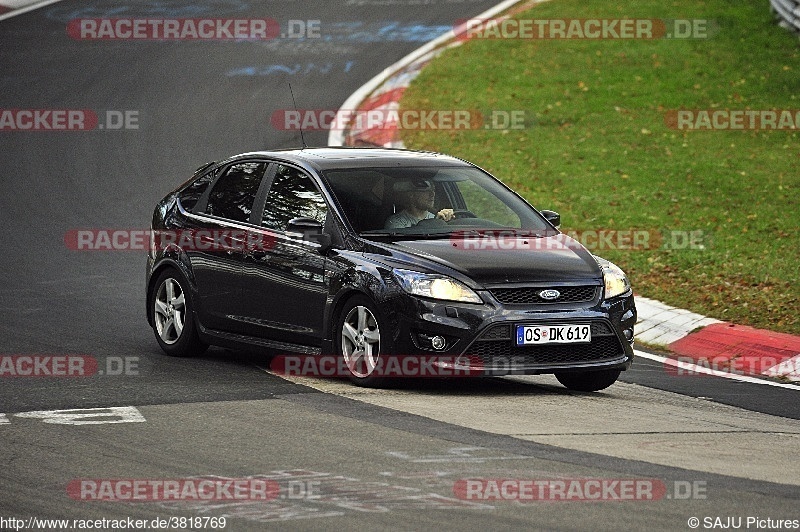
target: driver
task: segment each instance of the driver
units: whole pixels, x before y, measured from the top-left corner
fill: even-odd
[[[435,214],[430,210],[434,207],[435,189],[431,181],[419,179],[420,180],[403,180],[394,183],[393,190],[398,193],[398,203],[404,208],[388,218],[385,224],[386,229],[408,228],[415,225],[422,220],[438,218],[446,222],[454,218],[454,209],[442,209]]]

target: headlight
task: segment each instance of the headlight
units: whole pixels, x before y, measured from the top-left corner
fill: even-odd
[[[602,269],[603,273],[605,288],[604,298],[607,299],[615,297],[625,293],[630,290],[631,286],[629,280],[623,271],[616,265],[600,257],[595,256],[596,260]]]
[[[403,289],[410,294],[434,299],[465,302],[482,304],[480,297],[471,289],[459,281],[443,275],[433,274],[426,274],[409,270],[395,269],[394,273]]]

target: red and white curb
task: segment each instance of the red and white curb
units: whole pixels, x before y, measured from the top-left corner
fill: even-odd
[[[62,0],[0,0],[0,21],[43,7],[60,1]]]
[[[759,376],[779,377],[800,383],[800,337],[727,323],[637,295],[636,300],[638,319],[635,329],[637,341],[666,348],[678,356],[677,360],[639,352],[643,356],[680,369],[687,369],[692,372],[732,378],[752,382]],[[392,116],[386,111],[399,110],[401,97],[412,81],[431,60],[448,48],[461,44],[457,34],[452,30],[412,53],[386,69],[352,94],[342,106],[339,112],[381,110],[380,116]],[[372,124],[370,129],[355,129],[351,128],[331,130],[328,141],[330,146],[369,146],[393,148],[404,148],[396,123]],[[509,0],[474,18],[483,19],[492,18],[520,3],[520,0]],[[796,388],[798,386],[772,383],[777,386]],[[338,116],[334,123],[344,123],[342,117]],[[530,5],[545,0],[526,3],[526,8]]]
[[[661,302],[636,295],[636,302],[638,320],[636,326],[636,339],[647,344],[662,346],[667,346],[685,337],[693,331],[714,324],[722,322],[683,309],[672,307]]]
[[[636,326],[636,339],[644,343],[665,347],[675,354],[679,360],[690,362],[715,372],[726,370],[756,376],[782,377],[792,381],[800,381],[800,337],[721,321],[667,305],[661,302],[637,296],[636,301],[638,320]]]
[[[461,45],[455,30],[451,30],[426,44],[385,69],[352,94],[340,108],[333,123],[347,123],[344,113],[351,114],[353,109],[359,112],[374,110],[391,111],[399,109],[399,102],[405,90],[428,62],[448,48]],[[379,123],[379,121],[370,121],[371,129],[357,130],[337,128],[329,133],[328,145],[333,146],[374,146],[398,148],[404,147],[399,137],[396,123]],[[506,0],[474,18],[479,19],[496,18],[500,14],[523,2],[523,0]],[[548,0],[532,0],[525,3],[525,8]],[[384,112],[382,116],[391,117],[392,113]]]

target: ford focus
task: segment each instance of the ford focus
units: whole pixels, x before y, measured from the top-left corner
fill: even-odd
[[[464,160],[438,153],[366,148],[307,148],[242,154],[204,166],[157,204],[153,214],[146,277],[147,319],[163,352],[175,356],[199,355],[210,345],[294,354],[312,359],[336,358],[354,384],[377,387],[398,374],[387,374],[387,360],[424,360],[427,368],[458,369],[469,375],[552,374],[569,389],[594,392],[610,386],[632,363],[636,310],[630,282],[621,268],[595,255],[559,230],[560,216],[554,211],[538,210],[486,171]]]

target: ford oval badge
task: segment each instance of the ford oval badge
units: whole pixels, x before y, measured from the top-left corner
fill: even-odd
[[[545,300],[554,300],[560,297],[560,292],[556,290],[550,289],[539,292],[540,297]]]

